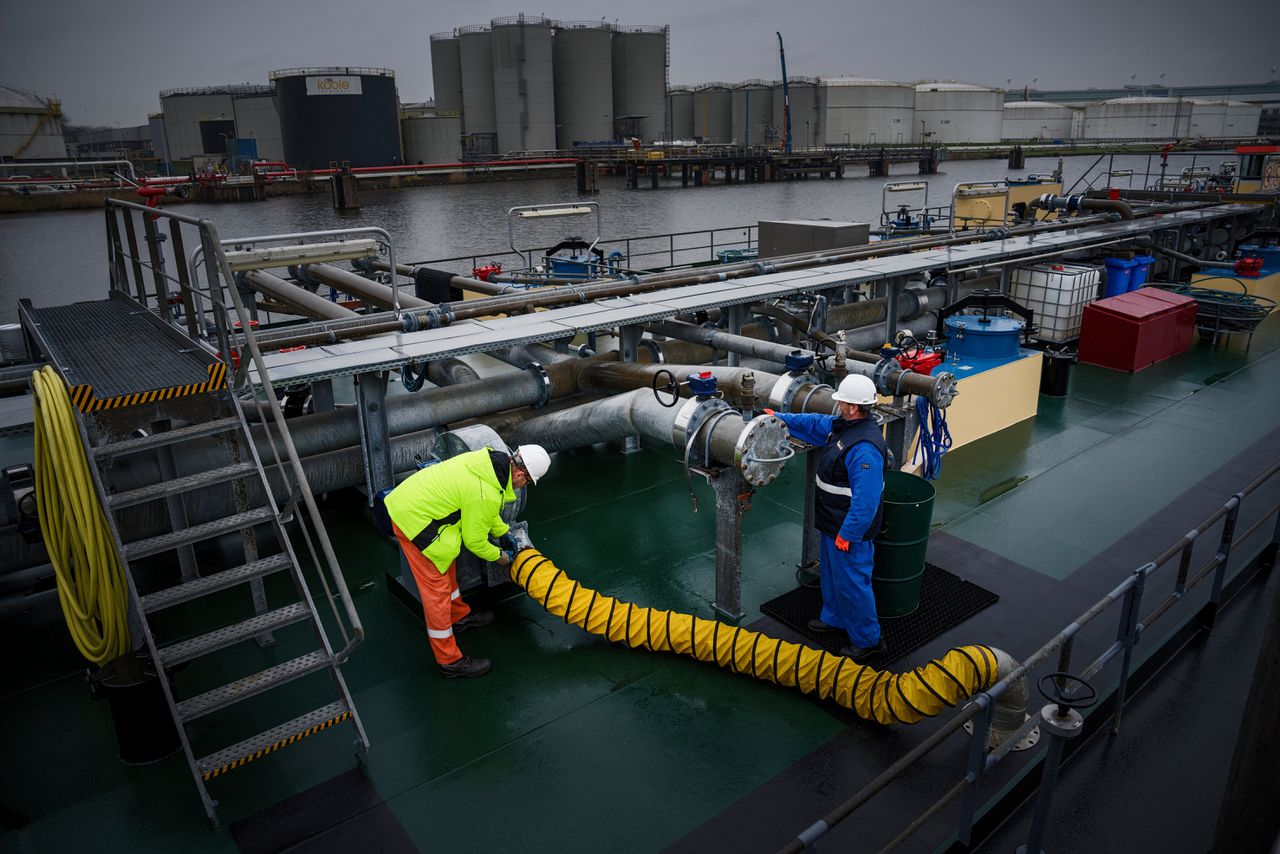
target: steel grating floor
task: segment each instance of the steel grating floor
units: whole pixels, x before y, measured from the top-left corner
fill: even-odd
[[[210,357],[191,343],[184,347],[178,338],[169,335],[147,316],[148,312],[122,300],[112,299],[53,307],[28,309],[50,358],[61,370],[70,386],[90,385],[99,400],[155,390],[203,383],[209,380]]]

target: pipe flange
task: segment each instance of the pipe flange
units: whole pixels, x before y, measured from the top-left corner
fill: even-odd
[[[686,449],[691,443],[694,436],[709,417],[717,411],[726,410],[733,411],[723,399],[713,398],[702,400],[690,397],[677,413],[672,426],[672,444],[679,449]]]
[[[640,338],[638,344],[648,350],[651,354],[653,363],[661,364],[665,363],[665,357],[658,342],[647,338]]]
[[[298,265],[291,265],[287,267],[288,274],[299,282],[312,288],[318,287],[321,283],[312,277],[309,272],[311,264],[305,263]]]
[[[789,443],[789,433],[781,419],[774,416],[765,416],[754,419],[744,426],[735,444],[734,455],[734,465],[748,483],[754,486],[765,486],[776,478],[789,459],[795,455],[795,448]]]
[[[933,376],[934,382],[931,398],[932,403],[939,408],[946,408],[951,404],[958,393],[957,380],[951,372],[943,372]]]
[[[540,408],[547,404],[553,395],[553,384],[549,374],[543,365],[536,361],[532,361],[525,365],[524,370],[530,371],[536,377],[540,378],[542,383],[542,393],[540,399],[531,406],[535,409]]]
[[[800,388],[811,382],[811,378],[806,374],[787,374],[780,377],[775,383],[768,395],[769,407],[780,412],[793,412],[791,406]]]
[[[889,382],[888,376],[891,371],[897,369],[901,369],[900,365],[893,359],[886,358],[877,363],[872,373],[872,378],[878,391],[882,394],[895,394]]]

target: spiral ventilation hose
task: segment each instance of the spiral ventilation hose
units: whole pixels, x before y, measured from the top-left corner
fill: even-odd
[[[996,654],[989,646],[973,645],[955,648],[922,666],[900,673],[878,670],[829,652],[772,638],[761,633],[686,614],[638,606],[584,587],[534,548],[524,548],[509,566],[510,578],[550,613],[592,634],[629,647],[683,655],[835,702],[864,718],[883,724],[911,724],[935,715],[994,685],[1000,671]]]

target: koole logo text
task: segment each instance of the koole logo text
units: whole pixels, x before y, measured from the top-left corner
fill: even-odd
[[[332,78],[324,78],[316,82],[316,86],[320,91],[331,92],[347,92],[351,87],[349,82],[345,80],[336,80]]]

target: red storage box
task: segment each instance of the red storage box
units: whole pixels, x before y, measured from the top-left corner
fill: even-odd
[[[1193,339],[1196,315],[1196,303],[1192,298],[1152,288],[1141,289],[1099,300],[1085,307],[1078,350],[1080,362],[1130,372],[1140,370],[1189,349]]]

